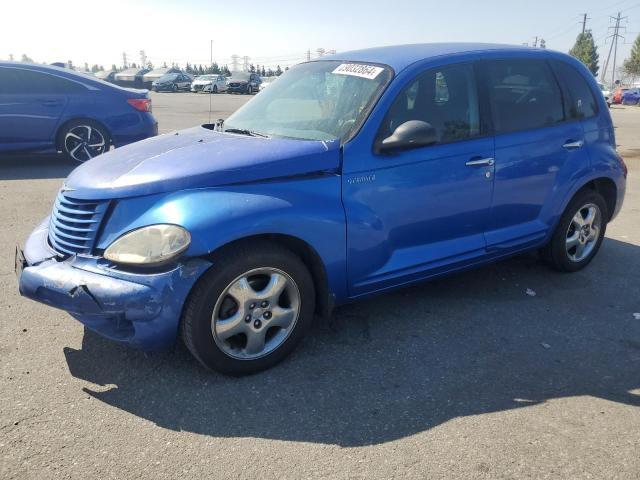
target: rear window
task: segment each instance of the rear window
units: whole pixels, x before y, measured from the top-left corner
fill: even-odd
[[[562,95],[559,87],[548,64],[544,61],[536,60],[503,60],[483,62],[486,80],[492,107],[494,126],[497,133],[503,133],[538,128],[553,125],[564,120],[564,113]]]
[[[581,73],[574,67],[564,62],[557,61],[555,64],[559,77],[566,86],[570,100],[570,106],[568,114],[571,118],[589,118],[594,116],[598,113],[597,102],[589,85]]]

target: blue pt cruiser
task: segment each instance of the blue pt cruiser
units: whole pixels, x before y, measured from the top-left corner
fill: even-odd
[[[180,335],[191,352],[205,366],[229,374],[250,373],[272,366],[291,352],[308,330],[315,314],[327,315],[335,305],[538,248],[554,268],[570,273],[586,266],[598,252],[607,225],[622,207],[627,170],[616,150],[611,116],[593,76],[576,60],[563,54],[537,49],[479,44],[428,44],[378,48],[340,54],[297,65],[226,120],[146,140],[104,154],[78,167],[63,183],[50,215],[36,228],[16,256],[23,296],[66,310],[87,327],[112,339],[147,349],[170,347]]]

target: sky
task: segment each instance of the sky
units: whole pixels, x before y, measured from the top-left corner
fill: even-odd
[[[209,62],[212,39],[214,60],[221,64],[231,64],[231,55],[248,56],[251,63],[287,66],[304,60],[308,49],[315,58],[317,48],[341,51],[385,45],[428,42],[471,41],[514,44],[534,43],[535,37],[544,38],[548,48],[568,52],[581,28],[582,13],[588,13],[587,27],[592,29],[603,66],[611,43],[606,37],[612,24],[609,17],[619,11],[628,18],[621,24],[626,28],[626,43],[619,47],[618,62],[629,54],[631,44],[640,31],[640,0],[438,0],[318,0],[311,2],[303,0],[245,0],[237,3],[239,8],[227,8],[232,2],[192,0],[141,0],[137,1],[111,0],[31,0],[14,2],[3,2],[0,33],[0,59],[8,59],[11,53],[16,60],[25,54],[37,62],[71,61],[77,66],[98,64],[108,68],[113,64],[121,66],[123,51],[130,61],[140,62],[140,50],[144,50],[149,61],[158,66],[165,62],[205,64]]]

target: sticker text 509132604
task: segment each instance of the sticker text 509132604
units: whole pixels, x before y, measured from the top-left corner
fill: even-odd
[[[363,64],[345,63],[338,66],[332,73],[342,75],[347,75],[370,79],[375,79],[379,73],[383,71],[383,68],[378,66]]]

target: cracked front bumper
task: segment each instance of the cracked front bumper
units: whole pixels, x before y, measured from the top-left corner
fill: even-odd
[[[19,273],[19,287],[21,295],[37,301],[66,311],[89,328],[108,338],[148,350],[169,348],[175,343],[183,304],[194,283],[212,264],[202,259],[191,259],[167,271],[144,274],[125,272],[107,267],[101,258],[75,256],[60,260],[47,244],[48,218],[43,223],[32,233],[25,244],[23,264]]]

